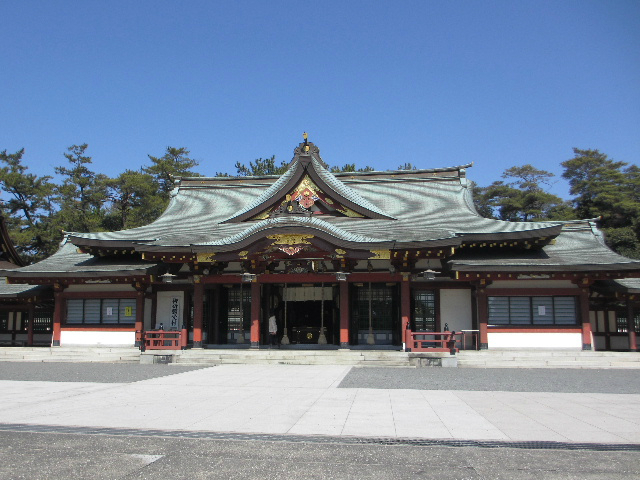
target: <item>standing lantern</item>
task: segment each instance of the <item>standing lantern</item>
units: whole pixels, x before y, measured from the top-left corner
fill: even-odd
[[[284,345],[289,345],[290,343],[288,336],[287,327],[287,314],[288,306],[287,301],[288,303],[287,289],[287,285],[285,282],[284,289],[284,323],[283,336],[281,340],[281,344]]]
[[[239,310],[240,314],[240,327],[238,335],[236,342],[238,344],[245,344],[244,329],[244,325],[243,292],[243,280],[241,277],[240,288],[240,306]]]
[[[371,345],[375,345],[375,338],[373,333],[372,322],[372,289],[371,282],[369,282],[368,287],[369,292],[368,299],[368,305],[369,327],[369,332],[367,338],[367,344]]]
[[[321,286],[321,324],[320,331],[318,339],[318,344],[325,345],[327,344],[327,340],[324,331],[324,283],[322,283]]]

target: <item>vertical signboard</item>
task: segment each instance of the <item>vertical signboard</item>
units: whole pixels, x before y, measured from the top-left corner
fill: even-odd
[[[184,292],[180,291],[157,292],[157,308],[155,322],[155,329],[163,328],[165,330],[177,330],[181,329],[184,322],[183,316],[184,298]]]

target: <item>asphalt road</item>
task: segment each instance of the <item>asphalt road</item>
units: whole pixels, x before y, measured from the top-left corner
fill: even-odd
[[[471,479],[537,479],[637,479],[640,475],[640,465],[637,452],[615,451],[461,447],[327,443],[252,440],[249,435],[246,440],[220,440],[154,437],[115,436],[87,434],[30,433],[5,431],[0,433],[0,479],[93,479],[125,480],[141,479],[166,480],[193,479],[323,479]]]

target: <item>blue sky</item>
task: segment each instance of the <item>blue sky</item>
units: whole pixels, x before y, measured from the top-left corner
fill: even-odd
[[[597,148],[615,159],[637,164],[640,147],[640,2],[619,0],[543,1],[249,1],[21,1],[1,3],[0,150],[26,149],[25,160],[31,171],[44,176],[66,162],[62,154],[72,144],[88,143],[94,170],[111,176],[149,164],[148,155],[161,156],[167,146],[187,147],[200,164],[196,171],[210,176],[219,171],[234,172],[233,164],[273,155],[287,162],[305,130],[330,165],[350,163],[386,170],[409,161],[421,169],[475,163],[468,176],[483,186],[497,179],[506,168],[529,163],[560,175],[560,162],[573,156],[572,148]],[[566,183],[559,179],[551,191],[568,198]]]

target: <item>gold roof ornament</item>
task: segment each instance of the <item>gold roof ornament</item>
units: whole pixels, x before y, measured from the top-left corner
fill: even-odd
[[[308,143],[308,134],[307,132],[303,132],[304,146],[303,148],[304,152],[309,152],[310,148],[309,144]]]
[[[290,245],[311,244],[307,239],[314,238],[314,235],[306,234],[276,234],[270,235],[267,238],[274,240],[273,245]]]
[[[214,262],[215,260],[215,253],[197,253],[197,262],[207,263],[208,262]]]

